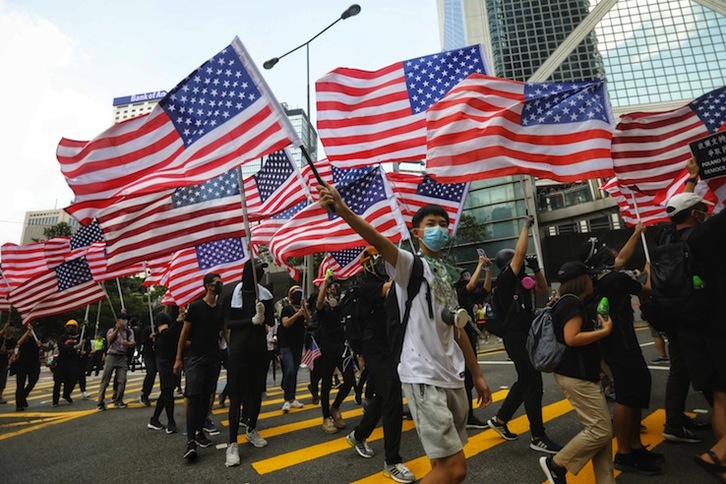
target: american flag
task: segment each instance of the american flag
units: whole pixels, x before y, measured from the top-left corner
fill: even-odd
[[[10,288],[15,289],[29,280],[38,277],[50,269],[64,262],[70,246],[68,237],[59,237],[47,241],[21,245],[6,243],[1,247],[3,276]]]
[[[644,194],[619,184],[617,177],[613,177],[602,185],[600,188],[609,193],[618,205],[620,215],[626,225],[631,227],[637,225],[639,221],[638,214],[643,225],[648,226],[670,221],[666,213],[664,204],[657,203],[653,196]],[[635,197],[635,205],[633,202],[633,194]]]
[[[645,193],[655,195],[658,191],[666,189],[684,167],[687,160],[692,157],[689,143],[717,132],[726,120],[726,85],[701,96],[683,107],[664,112],[652,113],[637,112],[623,115],[616,128],[612,143],[612,155],[615,172],[622,185],[635,186]]]
[[[113,271],[108,271],[106,252],[106,242],[96,242],[87,248],[86,256],[90,270],[95,281],[100,282],[117,278],[122,277],[145,273],[145,267],[143,263],[137,263],[129,265]]]
[[[322,354],[318,345],[314,338],[311,337],[311,343],[310,345],[303,354],[301,359],[301,363],[305,365],[312,371],[314,368],[314,363]]]
[[[197,244],[228,237],[240,237],[245,235],[236,170],[232,170],[201,184],[179,188],[175,190],[126,198],[98,216],[107,244],[107,270],[114,271],[136,263],[161,257]]]
[[[0,311],[9,311],[11,306],[9,300],[7,299],[10,292],[10,288],[9,284],[2,274],[0,274]]]
[[[518,174],[524,174],[566,182],[613,176],[610,152],[612,134],[611,115],[603,81],[567,83],[526,83],[473,74],[429,110],[427,116],[428,156],[426,170],[440,182],[460,182]]]
[[[361,255],[367,246],[360,246],[354,248],[333,252],[327,253],[320,264],[317,277],[313,283],[317,285],[321,284],[325,277],[328,269],[332,270],[335,279],[341,280],[345,280],[365,270],[361,264]]]
[[[713,213],[719,213],[724,207],[726,200],[726,178],[721,177],[704,180],[698,180],[693,192],[714,205],[708,207],[709,211],[713,210]],[[669,199],[676,194],[684,192],[686,180],[691,177],[686,168],[684,168],[677,173],[672,181],[663,189],[657,192],[653,198],[654,202],[665,207]]]
[[[307,201],[310,196],[310,192],[306,182],[301,172],[294,163],[290,152],[286,149],[271,154],[265,159],[259,172],[246,178],[244,182],[245,194],[249,218],[253,221],[265,219],[287,210],[300,203]]]
[[[168,268],[170,262],[173,255],[169,255],[163,257],[144,262],[143,264],[145,269],[146,277],[142,285],[145,287],[156,285],[161,285],[161,280]]]
[[[313,201],[317,201],[319,198],[317,187],[319,183],[317,179],[313,174],[312,170],[307,163],[302,166],[301,171],[302,175],[305,180]],[[327,158],[315,162],[315,167],[322,179],[329,184],[333,182],[332,170],[332,166]]]
[[[316,201],[293,216],[291,220],[277,231],[270,246],[270,251],[276,261],[281,262],[290,257],[297,257],[323,251],[337,251],[364,245],[365,241],[344,221],[337,215],[329,213]],[[350,209],[376,228],[382,234],[391,240],[396,242],[409,235],[399,209],[380,167],[380,166],[338,171],[334,166],[333,173],[335,185]]]
[[[237,238],[228,238],[197,245],[196,247],[182,250],[175,253],[161,282],[163,286],[168,287],[168,292],[178,306],[185,306],[205,293],[203,282],[204,276],[211,271],[219,273],[223,281],[228,282],[240,280],[244,264],[248,257],[243,239]]]
[[[9,301],[6,296],[0,296],[0,311],[9,311],[11,307],[11,305]]]
[[[470,184],[466,183],[439,183],[428,175],[424,174],[396,173],[386,173],[392,189],[400,204],[402,213],[408,228],[412,228],[412,218],[418,209],[429,204],[435,204],[444,208],[450,217],[450,225],[453,235],[456,232]]]
[[[76,201],[103,200],[116,196],[146,193],[200,183],[230,170],[244,163],[281,149],[294,142],[299,142],[291,123],[271,92],[239,39],[235,38],[232,43],[193,72],[163,98],[151,113],[114,125],[91,141],[76,141],[62,138],[57,150],[57,158],[67,182],[76,195]]]
[[[471,73],[491,74],[483,46],[475,45],[459,49],[424,56],[399,62],[375,71],[367,71],[345,68],[335,69],[316,82],[318,132],[330,161],[346,167],[355,167],[383,162],[421,160],[426,157],[426,110]]]
[[[99,283],[94,282],[85,256],[62,263],[53,269],[46,268],[43,273],[25,281],[22,285],[12,290],[8,298],[21,315],[24,325],[35,319],[60,313],[93,303],[105,297],[104,292]]]

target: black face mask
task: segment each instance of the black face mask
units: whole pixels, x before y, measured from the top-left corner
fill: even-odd
[[[223,285],[221,282],[217,281],[217,282],[212,283],[212,290],[215,295],[220,295],[222,291]]]

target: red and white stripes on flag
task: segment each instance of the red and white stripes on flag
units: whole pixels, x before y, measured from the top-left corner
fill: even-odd
[[[4,244],[1,249],[3,277],[10,288],[15,289],[29,280],[40,276],[56,266],[64,262],[66,256],[70,250],[70,239],[66,237],[59,237],[48,241],[19,245],[11,243]]]
[[[315,361],[322,355],[321,351],[317,343],[313,337],[311,337],[311,342],[310,347],[306,349],[301,358],[301,363],[305,365],[312,371],[314,368]]]
[[[66,180],[76,196],[76,201],[102,200],[117,196],[147,193],[199,183],[293,143],[299,144],[298,138],[289,120],[262,77],[239,39],[235,37],[232,43],[193,72],[163,98],[151,113],[114,125],[91,141],[76,141],[63,138],[57,149],[57,157]]]
[[[713,205],[707,205],[708,212],[719,213],[724,207],[724,202],[726,202],[726,177],[720,177],[704,180],[699,180],[694,188],[694,192]],[[668,201],[672,196],[684,192],[686,180],[691,177],[687,170],[684,168],[678,172],[673,180],[662,190],[658,191],[654,197],[654,203],[659,204],[666,207]]]
[[[346,280],[365,270],[361,264],[361,256],[364,250],[368,246],[362,246],[335,252],[328,252],[323,259],[319,267],[317,277],[313,281],[315,285],[320,285],[326,276],[327,270],[332,270],[334,279],[339,280]]]
[[[96,242],[89,247],[86,256],[94,281],[100,282],[117,278],[140,274],[145,272],[145,265],[142,263],[137,263],[122,267],[114,271],[108,271],[106,255],[106,242]]]
[[[565,182],[612,176],[612,159],[610,153],[612,133],[611,116],[603,81],[571,83],[525,83],[476,74],[472,74],[427,111],[427,170],[438,182],[461,182],[519,174],[529,175]]]
[[[445,209],[449,216],[452,235],[456,233],[466,197],[468,193],[469,183],[439,183],[426,174],[394,173],[385,173],[394,194],[398,199],[404,219],[408,228],[412,228],[412,216],[422,207],[429,204],[438,205]]]
[[[613,177],[602,185],[601,189],[608,192],[618,205],[621,217],[627,226],[631,227],[637,225],[639,221],[638,214],[643,225],[648,226],[666,222],[671,222],[665,211],[665,205],[657,203],[652,195],[646,195],[623,186],[619,184],[617,177]],[[637,212],[633,200],[633,195],[635,195],[635,204],[637,204]]]
[[[336,251],[366,245],[365,241],[344,221],[338,216],[328,212],[316,202],[294,215],[286,224],[277,231],[270,246],[270,251],[276,261],[284,261],[290,257],[297,257],[323,251]],[[408,233],[399,208],[385,179],[382,175],[381,167],[377,166],[364,169],[358,169],[356,174],[349,174],[350,178],[336,182],[339,193],[351,209],[373,226],[384,236],[395,242],[407,237]]]
[[[318,132],[329,160],[342,168],[357,167],[385,162],[421,160],[426,157],[426,128],[425,113],[429,106],[441,98],[460,81],[473,72],[490,73],[483,46],[475,45],[467,47],[428,55],[395,63],[376,71],[366,71],[339,67],[316,81]]]
[[[658,191],[666,189],[685,166],[686,161],[692,157],[689,143],[705,137],[716,132],[726,120],[726,87],[722,87],[701,96],[683,107],[667,111],[654,113],[637,112],[623,115],[615,130],[612,145],[612,155],[615,173],[623,186],[636,186],[644,193],[655,195]]]
[[[79,258],[62,264],[53,269],[46,268],[43,273],[25,281],[22,285],[12,290],[8,298],[14,307],[21,315],[24,324],[41,317],[53,315],[74,309],[97,301],[104,298],[105,294],[100,284],[92,279],[84,258]],[[76,266],[86,267],[81,274]]]
[[[199,248],[190,248],[179,251],[174,254],[160,284],[168,288],[168,293],[178,306],[184,306],[204,295],[205,291],[203,281],[205,275],[210,272],[217,272],[225,283],[240,280],[244,265],[248,257],[244,251],[244,243],[237,238],[237,246],[241,251],[234,257],[217,260],[214,265],[205,264]],[[225,241],[216,241],[209,245],[219,245]]]
[[[313,201],[317,201],[319,198],[317,187],[319,183],[317,179],[314,175],[310,167],[307,163],[302,166],[301,171],[303,178],[306,182],[310,195]],[[332,170],[332,166],[327,158],[315,162],[315,168],[322,179],[329,184],[333,183]]]

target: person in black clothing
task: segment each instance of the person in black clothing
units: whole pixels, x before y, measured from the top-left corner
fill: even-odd
[[[204,276],[203,282],[206,292],[203,298],[196,300],[189,305],[178,343],[173,370],[174,374],[180,375],[183,364],[186,377],[185,397],[187,402],[187,442],[184,458],[190,460],[197,458],[197,447],[207,448],[213,444],[204,434],[203,427],[209,408],[220,366],[218,346],[218,342],[222,328],[222,320],[221,305],[217,305],[217,300],[222,291],[223,283],[219,273],[209,273]]]
[[[82,394],[82,399],[85,400],[89,398],[89,395],[86,389],[87,382],[86,377],[86,368],[88,367],[90,359],[91,344],[88,335],[82,330],[88,327],[84,324],[83,328],[81,331],[83,337],[79,343],[79,356],[78,361],[79,365],[78,374],[78,384]]]
[[[304,406],[296,398],[297,375],[301,360],[306,328],[310,320],[310,314],[304,299],[302,290],[297,286],[292,286],[288,292],[289,305],[282,308],[280,322],[278,329],[278,345],[280,352],[283,374],[282,383],[285,401],[281,409],[285,413],[289,412],[290,408],[300,408]]]
[[[6,404],[7,402],[3,397],[3,392],[5,389],[7,383],[9,364],[9,359],[15,345],[15,341],[11,335],[13,329],[8,321],[0,330],[0,404]]]
[[[626,273],[615,269],[622,267],[619,253],[602,242],[591,239],[580,248],[580,258],[596,275],[594,279],[594,293],[586,299],[590,319],[596,319],[595,309],[601,298],[608,297],[613,328],[610,335],[600,341],[599,346],[602,357],[612,373],[615,386],[615,406],[613,412],[613,425],[618,448],[614,461],[615,468],[622,471],[650,475],[661,474],[661,469],[656,464],[664,462],[663,454],[648,451],[642,444],[640,437],[640,425],[643,409],[649,408],[651,388],[651,376],[641,350],[634,328],[634,315],[631,302],[633,294],[645,299],[649,293],[649,289]]]
[[[523,402],[530,426],[531,436],[530,449],[553,455],[562,448],[546,436],[542,415],[542,397],[543,393],[542,376],[532,365],[526,349],[526,340],[531,323],[534,318],[532,296],[532,289],[536,288],[539,293],[547,293],[548,287],[535,256],[526,257],[530,227],[533,223],[533,217],[528,217],[522,228],[515,250],[507,249],[500,250],[495,257],[495,262],[500,270],[494,294],[494,304],[500,318],[504,318],[508,325],[507,331],[503,337],[504,347],[509,357],[514,363],[518,379],[512,386],[496,416],[488,420],[488,425],[506,440],[515,440],[519,436],[511,432],[506,425]],[[535,281],[525,273],[525,262],[535,274]]]
[[[155,430],[166,429],[167,434],[177,433],[178,431],[174,416],[174,390],[176,383],[176,377],[173,372],[174,360],[183,323],[178,320],[174,320],[170,314],[160,310],[155,317],[157,334],[154,340],[154,351],[156,358],[155,366],[159,373],[160,387],[160,394],[157,400],[154,413],[146,427]],[[167,423],[166,428],[158,420],[164,410],[167,417]]]
[[[151,325],[143,329],[141,333],[140,350],[144,363],[146,374],[143,382],[141,395],[139,401],[147,407],[152,406],[149,397],[152,390],[157,373],[156,358],[154,343],[157,333]]]
[[[261,408],[262,394],[265,389],[268,362],[267,353],[266,328],[274,325],[274,308],[273,297],[269,290],[259,284],[255,287],[255,274],[258,281],[262,279],[267,264],[257,260],[248,260],[244,266],[242,280],[226,298],[223,304],[225,328],[229,330],[229,353],[228,382],[230,403],[229,408],[229,422],[230,430],[225,465],[229,467],[239,465],[240,461],[237,442],[240,420],[240,406],[242,406],[242,420],[246,427],[246,436],[249,443],[259,448],[266,446],[267,442],[256,430],[257,421]]]
[[[726,482],[726,360],[723,353],[726,343],[726,327],[723,320],[723,313],[718,302],[726,298],[726,260],[724,256],[723,243],[726,238],[726,210],[709,217],[706,202],[692,192],[697,182],[698,166],[691,159],[686,166],[691,176],[686,183],[685,193],[673,196],[668,202],[666,210],[675,226],[677,237],[682,241],[688,230],[687,243],[692,256],[694,273],[702,279],[702,288],[693,293],[704,291],[703,297],[694,295],[694,299],[702,299],[706,312],[697,324],[675,323],[677,330],[673,332],[677,337],[694,389],[711,394],[713,408],[711,417],[716,443],[704,453],[694,458],[697,464],[722,482]]]
[[[316,360],[315,367],[320,372],[321,386],[320,400],[323,419],[323,431],[327,433],[335,433],[346,426],[340,411],[340,406],[348,395],[355,384],[354,366],[352,353],[346,344],[344,327],[342,323],[342,314],[338,305],[338,301],[341,294],[340,283],[326,277],[322,282],[316,303],[320,325],[317,340],[322,355]],[[338,388],[338,392],[331,407],[329,399],[333,376],[336,368],[340,369],[343,376],[343,382]],[[343,357],[344,352],[349,354],[347,358]]]
[[[596,343],[609,335],[613,327],[612,321],[608,315],[598,315],[597,324],[589,317],[582,301],[593,292],[593,284],[589,269],[583,262],[576,261],[563,264],[558,273],[561,284],[559,300],[552,305],[552,321],[557,341],[567,346],[554,372],[555,380],[575,410],[584,428],[563,447],[555,456],[540,457],[540,465],[551,484],[566,483],[565,474],[569,471],[576,475],[588,462],[592,460],[595,484],[614,484],[612,453],[612,427],[606,399],[599,383],[600,357]]]
[[[22,335],[17,344],[18,350],[16,364],[16,411],[22,411],[29,407],[27,397],[36,384],[39,378],[41,368],[40,353],[43,349],[42,343],[34,338],[32,325],[28,325],[26,332]]]
[[[398,465],[403,466],[400,450],[403,411],[401,382],[398,375],[396,358],[391,355],[387,334],[384,301],[392,282],[386,273],[383,259],[379,257],[376,248],[368,247],[362,261],[365,271],[363,282],[360,286],[360,314],[366,315],[361,325],[363,329],[362,352],[369,375],[368,390],[372,395],[367,404],[361,421],[346,438],[347,443],[357,451],[360,456],[370,459],[374,454],[366,442],[382,417],[384,437],[385,467]],[[410,483],[415,479],[408,469],[404,468],[402,475],[411,476]]]
[[[467,311],[471,322],[476,321],[474,310],[475,304],[474,299],[484,300],[491,291],[491,261],[484,256],[480,256],[473,275],[466,271],[461,272],[461,279],[455,284],[459,305]],[[474,386],[472,374],[468,369],[465,369],[465,387],[468,399],[469,407],[469,413],[467,421],[467,428],[475,428],[480,429],[487,428],[486,423],[481,421],[475,416],[472,402],[473,400],[473,390]],[[477,347],[478,333],[473,324],[467,324],[465,330],[475,351]],[[477,285],[482,270],[486,272],[484,284],[480,289]]]
[[[73,402],[71,395],[78,380],[78,376],[80,369],[80,357],[79,353],[81,346],[80,336],[78,333],[79,326],[76,320],[69,320],[65,326],[66,333],[60,336],[58,340],[58,349],[59,353],[56,359],[56,367],[54,373],[54,384],[52,398],[52,406],[58,406],[61,393],[61,385],[63,385],[63,398],[69,403]]]

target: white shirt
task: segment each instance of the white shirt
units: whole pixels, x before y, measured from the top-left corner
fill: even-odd
[[[441,314],[444,307],[432,293],[433,320],[429,318],[428,307],[426,299],[426,284],[422,284],[419,293],[412,302],[410,315],[404,338],[402,352],[398,372],[401,382],[412,384],[426,384],[444,388],[463,388],[465,363],[463,353],[455,340],[455,327],[444,323]],[[407,294],[407,287],[413,267],[414,255],[407,251],[399,249],[396,268],[386,263],[387,272],[395,282],[400,315],[403,316]],[[435,276],[428,262],[423,258],[424,276],[430,286],[434,288]]]

